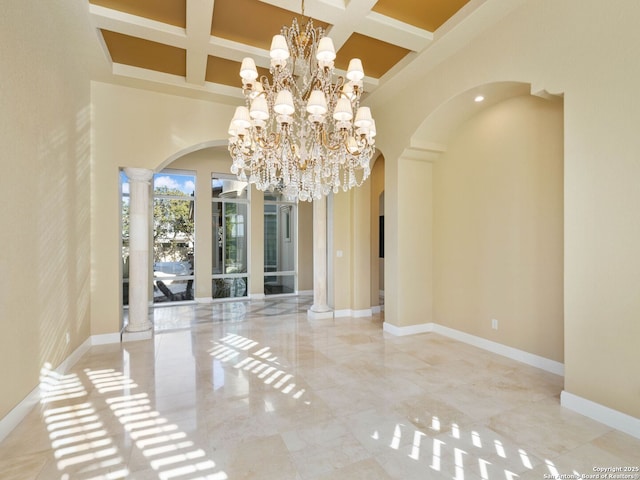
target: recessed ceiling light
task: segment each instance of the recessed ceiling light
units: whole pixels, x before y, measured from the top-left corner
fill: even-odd
[[[484,100],[484,96],[480,95],[479,95],[474,98],[474,101],[478,103],[483,101]]]

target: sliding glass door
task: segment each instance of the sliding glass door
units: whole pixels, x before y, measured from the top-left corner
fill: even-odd
[[[296,223],[296,215],[297,211],[295,203],[287,201],[281,194],[265,192],[264,201],[264,291],[265,295],[296,293],[296,266],[295,262],[296,256],[296,243],[295,234],[297,230]]]
[[[212,236],[213,240],[212,293],[213,299],[244,297],[248,295],[248,236],[249,202],[248,183],[221,176],[213,176],[212,181]]]

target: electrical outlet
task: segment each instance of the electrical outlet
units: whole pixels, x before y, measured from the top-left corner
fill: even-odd
[[[492,329],[497,330],[498,328],[498,320],[496,319],[492,319],[491,322]]]

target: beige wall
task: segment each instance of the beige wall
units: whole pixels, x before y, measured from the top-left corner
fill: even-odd
[[[527,96],[507,100],[483,111],[459,127],[447,150],[434,164],[434,223],[434,322],[561,362],[563,354],[563,103]],[[491,329],[491,319],[498,319],[498,330]]]
[[[368,311],[373,304],[371,298],[370,286],[371,270],[371,180],[366,180],[363,185],[350,191],[353,197],[351,229],[352,235],[350,247],[352,251],[352,259],[350,271],[351,283],[351,310],[355,313]]]
[[[69,52],[69,45],[83,45],[92,33],[86,22],[86,28],[78,25],[75,20],[87,21],[85,5],[80,2],[27,2],[20,0],[3,1],[0,28],[2,35],[0,59],[0,142],[3,151],[0,157],[0,189],[5,197],[5,205],[0,211],[0,267],[0,379],[0,419],[4,416],[39,384],[41,368],[48,362],[55,368],[90,335],[90,234],[91,213],[89,180],[90,134],[90,99],[89,80],[82,48]]]
[[[385,300],[388,289],[396,299],[395,308],[391,313],[398,316],[400,326],[433,322],[433,282],[432,278],[433,246],[432,227],[433,203],[432,185],[433,165],[428,162],[407,157],[402,157],[399,162],[398,175],[398,203],[401,207],[397,211],[395,217],[389,214],[389,230],[385,224],[386,236],[391,229],[398,228],[398,250],[405,253],[397,261],[398,275],[395,279],[385,278]],[[388,313],[386,302],[385,304],[385,318]],[[387,219],[387,212],[385,212],[385,223]]]
[[[371,274],[370,287],[370,292],[371,306],[379,306],[379,292],[384,289],[384,259],[379,258],[379,217],[384,214],[383,202],[381,200],[384,190],[384,158],[381,154],[376,160],[372,168],[370,180],[370,240],[370,270]]]
[[[371,272],[371,230],[370,226],[371,218],[371,180],[367,179],[360,187],[351,189],[346,192],[341,191],[333,195],[328,213],[330,223],[328,249],[328,260],[330,267],[328,271],[329,304],[340,315],[362,312],[372,307],[370,290]]]
[[[299,202],[298,207],[298,239],[297,254],[298,276],[298,291],[313,291],[313,210],[311,202]]]
[[[640,138],[635,131],[640,122],[640,96],[636,93],[640,75],[640,64],[636,46],[640,44],[640,2],[620,1],[617,9],[600,0],[539,0],[522,2],[518,9],[513,3],[496,0],[486,7],[509,6],[513,11],[470,42],[463,26],[448,33],[451,40],[441,40],[433,56],[426,55],[409,71],[401,89],[394,81],[388,86],[398,92],[390,102],[372,95],[369,100],[378,122],[378,145],[385,155],[385,216],[392,217],[409,205],[402,197],[404,164],[402,154],[411,144],[411,137],[438,106],[472,88],[493,82],[518,81],[530,83],[534,91],[564,92],[564,352],[566,391],[640,419],[640,378],[637,374],[640,336],[640,301],[638,275],[640,268],[640,191],[637,180],[640,176]],[[416,274],[402,271],[400,266],[408,263],[400,240],[414,228],[412,223],[395,222],[386,232],[385,317],[390,323],[399,325],[423,322],[419,315],[408,320],[399,313],[397,283]],[[428,61],[444,54],[447,48],[455,54],[439,63]],[[413,175],[423,175],[417,164],[412,170]],[[414,268],[424,268],[424,262]]]
[[[328,250],[327,254],[330,267],[328,271],[329,305],[335,310],[347,310],[351,308],[352,285],[351,279],[352,253],[351,245],[352,233],[351,229],[353,196],[351,192],[341,192],[332,196],[333,200],[328,204],[334,208],[328,208],[328,215],[332,224],[328,232],[331,237],[328,242]]]

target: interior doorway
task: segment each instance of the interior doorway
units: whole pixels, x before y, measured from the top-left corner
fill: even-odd
[[[385,222],[384,199],[385,165],[385,160],[383,155],[379,155],[374,161],[369,180],[371,183],[370,212],[371,218],[371,243],[370,247],[371,255],[371,260],[370,269],[371,273],[370,294],[371,304],[373,311],[382,311],[384,307],[384,228]]]

